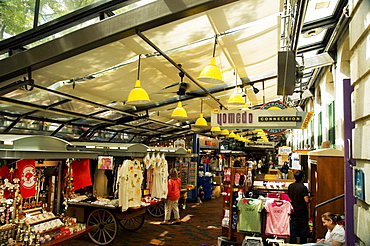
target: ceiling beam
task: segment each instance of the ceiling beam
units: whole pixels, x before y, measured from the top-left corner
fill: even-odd
[[[121,14],[116,15],[110,18],[87,27],[83,28],[59,38],[40,45],[28,50],[16,54],[0,61],[0,83],[25,74],[30,67],[32,71],[69,58],[85,52],[136,34],[136,30],[144,31],[193,15],[206,11],[213,8],[237,1],[238,0],[187,0],[177,1],[159,0]]]

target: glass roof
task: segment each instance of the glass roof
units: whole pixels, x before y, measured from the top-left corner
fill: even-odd
[[[277,95],[277,52],[281,50],[281,19],[283,1],[262,0],[257,4],[252,0],[234,1],[187,16],[182,14],[192,12],[186,11],[170,15],[168,11],[159,16],[147,16],[143,23],[135,23],[132,30],[124,30],[118,38],[90,49],[78,46],[71,48],[73,55],[62,51],[64,58],[42,66],[31,72],[36,86],[30,91],[22,87],[1,95],[0,116],[4,119],[2,127],[12,126],[10,122],[21,119],[11,131],[25,130],[25,124],[33,125],[32,129],[41,122],[47,131],[75,138],[82,136],[93,139],[107,139],[116,135],[123,141],[145,141],[150,134],[153,139],[167,138],[176,134],[190,134],[201,131],[190,127],[200,114],[201,100],[203,99],[202,113],[208,118],[212,109],[220,107],[234,109],[226,103],[236,85],[242,85],[246,104],[253,108],[257,108],[266,102],[273,100],[283,100],[282,96]],[[48,50],[52,53],[80,42],[85,37],[79,33],[99,34],[111,37],[112,33],[104,33],[106,25],[114,29],[119,22],[121,26],[133,23],[122,18],[136,12],[138,22],[140,10],[146,13],[155,6],[159,6],[163,1],[136,1],[135,4],[106,10],[109,18],[102,21],[96,17],[78,22],[75,26],[28,44],[24,46],[25,53],[41,51],[53,40],[55,50]],[[306,60],[324,52],[325,43],[332,31],[334,25],[329,25],[324,20],[336,18],[340,0],[321,1],[311,0],[308,4],[304,19],[303,32],[299,34],[297,62],[304,67]],[[225,84],[217,85],[198,83],[196,79],[204,64],[208,64],[213,50],[216,34],[217,38],[215,57],[222,72]],[[142,86],[149,94],[152,102],[145,105],[133,106],[126,104],[126,99],[138,75],[138,55],[141,55],[140,81]],[[180,99],[190,119],[180,121],[171,118],[171,114]],[[170,60],[176,64],[180,64],[187,73],[183,80],[189,85],[184,94],[179,96],[179,71]],[[296,88],[306,89],[315,68],[303,70],[304,76]],[[157,25],[142,32],[125,36],[124,34],[151,22]],[[4,81],[9,84],[27,77],[23,74]],[[53,11],[51,7],[44,5],[41,14],[45,16]],[[164,18],[178,16],[165,24],[159,22]],[[4,56],[4,62],[13,58]],[[141,35],[147,38],[153,45],[146,41]],[[260,93],[254,93],[254,88],[258,89]],[[157,50],[164,51],[165,56]],[[254,82],[253,88],[249,82]]]

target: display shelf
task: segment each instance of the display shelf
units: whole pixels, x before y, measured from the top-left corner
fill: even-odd
[[[50,218],[49,218],[41,220],[39,220],[34,222],[26,223],[29,225],[33,225],[48,221],[59,218],[60,217],[55,216]]]
[[[57,245],[61,245],[66,242],[73,240],[86,234],[93,230],[94,227],[92,226],[86,226],[86,229],[84,230],[79,231],[71,235],[67,236],[52,240],[48,242],[42,244],[40,245],[46,246]]]

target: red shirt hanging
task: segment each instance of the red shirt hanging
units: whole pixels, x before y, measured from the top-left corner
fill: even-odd
[[[77,190],[84,187],[92,185],[90,173],[90,160],[88,159],[83,159],[79,161],[72,161],[71,165],[72,169],[72,174],[73,180],[74,190]]]
[[[22,198],[27,198],[35,195],[36,191],[36,184],[37,182],[36,177],[36,173],[35,160],[33,159],[23,159],[17,162],[17,168],[20,175],[21,176],[20,181],[20,192],[22,196]]]

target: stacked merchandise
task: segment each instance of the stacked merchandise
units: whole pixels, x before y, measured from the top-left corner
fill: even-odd
[[[22,159],[22,160],[6,163],[2,163],[0,171],[0,245],[39,245],[57,238],[67,236],[73,234],[77,230],[84,230],[87,225],[76,223],[76,218],[54,215],[52,205],[54,193],[53,187],[55,183],[49,181],[53,178],[47,167],[36,168],[36,159]],[[53,172],[56,169],[52,168]]]
[[[290,199],[286,193],[268,193],[266,197],[260,196],[257,198],[253,198],[253,194],[250,191],[247,198],[248,176],[244,173],[246,169],[240,168],[230,168],[225,170],[224,175],[224,184],[225,188],[223,193],[224,199],[222,226],[224,235],[231,239],[235,237],[241,242],[240,238],[246,236],[242,245],[261,245],[267,241],[272,242],[268,237],[272,237],[282,242],[290,235],[290,215],[293,210]],[[226,231],[224,228],[228,228]]]

